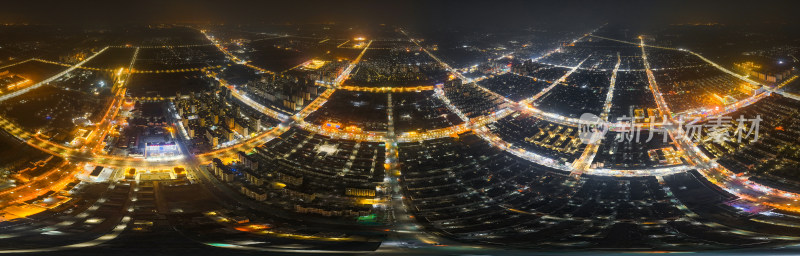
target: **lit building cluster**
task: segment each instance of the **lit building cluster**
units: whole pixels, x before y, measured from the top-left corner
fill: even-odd
[[[673,24],[666,30],[639,31],[610,23],[588,30],[529,28],[489,32],[442,28],[433,33],[388,25],[350,26],[327,22],[316,24],[229,24],[128,26],[121,33],[112,28],[71,30],[75,38],[55,33],[65,46],[26,42],[5,44],[14,33],[0,26],[0,45],[21,61],[0,66],[0,231],[1,253],[114,253],[147,243],[174,255],[178,248],[223,255],[243,253],[326,254],[529,254],[540,250],[572,252],[694,252],[700,250],[790,248],[800,239],[800,177],[797,172],[800,127],[796,60],[789,61],[794,48],[780,45],[746,52],[744,61],[719,55],[717,47],[704,41],[683,42],[699,29],[715,29],[719,23]],[[741,126],[735,121],[741,116],[760,121]],[[758,138],[744,136],[739,128],[758,131]],[[700,128],[696,138],[682,130],[689,126]],[[24,27],[48,36],[46,28]],[[733,32],[719,43],[746,34]]]

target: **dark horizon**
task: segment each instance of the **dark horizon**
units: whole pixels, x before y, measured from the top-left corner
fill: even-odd
[[[762,23],[791,23],[795,22],[793,10],[797,10],[797,2],[767,0],[755,2],[749,1],[704,2],[688,1],[559,1],[553,2],[531,1],[516,1],[497,3],[478,1],[334,1],[305,0],[275,3],[266,1],[235,0],[231,1],[133,1],[123,3],[91,0],[78,3],[73,1],[16,1],[5,3],[0,13],[0,22],[7,23],[90,25],[100,23],[104,24],[217,23],[236,23],[240,24],[293,22],[298,23],[391,24],[416,27],[430,26],[507,27],[527,26],[538,23],[573,25],[601,24],[606,22],[619,23],[635,23],[642,26],[689,23],[757,24]]]

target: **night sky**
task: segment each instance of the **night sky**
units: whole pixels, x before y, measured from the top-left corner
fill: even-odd
[[[621,22],[645,25],[657,24],[708,22],[733,23],[797,23],[797,13],[800,8],[800,1],[774,1],[770,0],[750,1],[570,1],[563,0],[553,1],[340,1],[336,0],[316,1],[297,0],[283,1],[258,1],[234,0],[214,1],[192,0],[64,1],[12,0],[3,2],[0,12],[0,22],[75,24],[207,23],[262,23],[291,22],[306,23],[329,22],[362,24],[367,23],[382,23],[415,26],[511,26],[544,22],[558,24],[595,24],[605,22]]]

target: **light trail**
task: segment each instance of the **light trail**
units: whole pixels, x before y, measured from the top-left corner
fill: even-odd
[[[451,112],[456,114],[463,122],[467,122],[471,119],[466,115],[463,112],[450,102],[449,98],[446,97],[444,92],[442,88],[440,87],[436,87],[433,96],[437,98],[443,102]]]
[[[685,49],[668,47],[651,45],[644,44],[643,40],[638,44],[632,42],[621,40],[604,37],[592,35],[593,37],[629,44],[638,45],[643,48],[648,47],[669,50],[679,51],[688,53],[693,55],[699,58],[710,65],[718,69],[723,72],[738,78],[753,85],[762,86],[762,84],[754,81],[745,76],[739,74],[731,71],[723,67],[701,55],[695,52]],[[650,68],[646,68],[647,70],[651,70]]]
[[[35,60],[35,59],[31,58],[33,59],[28,59],[21,61],[13,63],[0,67],[0,71],[1,70],[12,67],[17,65],[26,63],[30,61]]]
[[[792,207],[790,202],[794,202],[800,199],[800,194],[790,192],[776,189],[750,181],[745,177],[736,176],[724,167],[719,165],[699,149],[688,137],[683,135],[680,127],[666,126],[666,130],[674,142],[680,152],[683,152],[691,166],[700,168],[699,172],[708,180],[719,187],[731,193],[749,201],[762,204],[789,211],[800,212],[800,208],[796,207]],[[650,86],[655,98],[660,112],[669,119],[670,123],[676,123],[671,117],[669,110],[660,93],[655,80],[649,68],[649,63],[646,58],[646,53],[644,45],[644,40],[640,37],[645,66],[648,70],[648,75]]]
[[[344,85],[337,88],[338,89],[348,91],[370,92],[377,93],[392,93],[413,92],[417,92],[434,90],[435,86],[430,85],[428,86],[421,86],[399,87],[370,87],[354,86]]]
[[[418,139],[431,139],[430,135],[434,138],[447,134],[456,134],[468,131],[473,131],[491,144],[526,160],[542,165],[569,172],[573,170],[568,165],[560,163],[554,159],[527,151],[504,141],[489,131],[484,126],[512,113],[506,109],[499,111],[499,118],[483,119],[489,121],[478,125],[467,117],[445,97],[441,88],[436,88],[434,96],[443,100],[451,111],[467,122],[459,126],[455,126],[442,129],[438,131],[430,131],[425,134],[411,134],[409,141],[414,141]],[[475,85],[479,88],[512,103],[513,107],[520,112],[530,113],[535,117],[554,123],[575,127],[584,124],[594,124],[594,122],[567,117],[552,113],[543,112],[530,104],[560,83],[581,67],[583,63],[592,56],[589,55],[575,66],[571,67],[567,73],[557,80],[552,82],[550,86],[531,98],[515,103],[481,86]],[[602,169],[588,169],[588,164],[597,151],[589,149],[584,159],[577,163],[585,166],[585,171],[596,175],[623,176],[646,176],[652,173],[670,173],[682,171],[681,169],[669,168],[630,170],[611,174]],[[415,40],[410,40],[420,47],[431,57],[452,73],[466,80],[466,78],[421,46]],[[620,122],[609,124],[609,129],[613,131],[629,128],[630,124]],[[621,59],[618,55],[618,61],[615,68],[614,76],[619,69]],[[652,124],[637,124],[633,127],[650,127]],[[586,34],[572,42],[577,42],[590,34]],[[613,88],[609,93],[613,96]],[[398,140],[403,141],[402,135]],[[660,127],[659,124],[652,127]],[[400,30],[407,36],[406,32]],[[611,100],[607,98],[608,103]]]
[[[114,98],[100,121],[87,140],[87,146],[92,149],[92,152],[96,152],[98,149],[102,149],[104,139],[108,133],[112,128],[113,121],[116,117],[122,107],[127,89],[126,86],[131,77],[130,73],[123,73],[124,70],[120,68],[120,72],[117,75],[117,82],[113,85],[112,90],[116,90]],[[137,59],[139,51],[139,48],[135,48],[135,50],[128,67],[128,71],[132,70]],[[91,139],[91,135],[99,134],[100,132],[100,135],[95,142]],[[124,78],[121,77],[124,74]]]
[[[482,127],[475,130],[475,133],[484,140],[492,145],[520,158],[540,165],[563,171],[568,172],[572,171],[570,165],[561,162],[555,159],[535,153],[535,152],[528,151],[505,141],[501,138],[490,131],[487,127]]]
[[[69,73],[79,67],[80,67],[89,61],[102,53],[110,47],[106,47],[91,56],[80,62],[55,75],[48,78],[35,84],[2,96],[0,96],[0,103],[7,100],[21,95],[38,88],[55,80]]]
[[[730,75],[738,78],[753,85],[759,86],[763,86],[763,85],[750,79],[749,78],[736,73],[729,70],[708,59],[701,55],[692,51],[681,49],[681,51],[684,51],[689,53],[701,59],[714,67],[715,67],[721,71]]]
[[[476,82],[469,79],[445,62],[440,59],[418,43],[418,42],[409,36],[405,31],[401,29],[401,33],[408,37],[411,42],[413,43],[446,70],[460,79],[466,84],[474,86],[494,96],[503,100],[505,102],[510,103],[514,102],[507,98],[495,92],[477,84]]]
[[[572,176],[579,176],[590,167],[596,155],[605,133],[599,132],[595,132],[589,140],[581,156],[573,162],[572,167],[573,169],[571,173]],[[617,61],[613,70],[610,80],[609,88],[605,99],[603,111],[600,116],[600,122],[607,122],[609,113],[612,106],[612,102],[617,75],[621,62],[621,57],[619,52],[617,52]]]
[[[350,74],[355,67],[361,60],[364,55],[371,45],[373,41],[371,40],[370,40],[360,53],[344,70],[334,81],[334,88],[337,88],[342,85],[344,81],[348,78]]]
[[[59,155],[69,159],[83,160],[103,165],[122,167],[133,167],[156,168],[183,164],[183,159],[162,160],[150,161],[138,158],[104,155],[87,155],[75,149],[56,144],[39,138],[26,132],[3,119],[3,125],[6,130],[19,139],[38,149],[53,155]],[[445,98],[446,105],[464,120],[464,124],[428,131],[420,134],[406,133],[397,136],[397,141],[419,141],[444,137],[459,133],[477,129],[512,113],[510,109],[506,108],[488,116],[478,117],[475,121],[468,118],[456,108]],[[301,111],[292,117],[296,121],[288,124],[336,138],[344,138],[369,141],[386,141],[386,134],[381,132],[361,133],[334,132],[324,131],[318,127],[302,120],[308,115],[323,105],[327,99],[335,90],[328,88],[323,94]],[[198,155],[205,163],[218,156],[235,154],[236,149],[255,146],[253,142],[269,137],[272,132],[266,132],[243,143]],[[546,113],[534,108],[527,108],[519,109],[518,104],[515,108],[519,111],[532,113],[534,117],[563,125],[576,126],[585,123],[578,119],[566,117],[551,113]],[[279,120],[286,120],[287,116],[263,106],[232,89],[233,95],[255,109]],[[646,172],[659,172],[664,168],[629,170],[630,175],[641,175]],[[345,71],[351,71],[365,53],[372,41],[371,41]],[[586,173],[596,173],[600,175],[615,175],[610,173],[608,169],[588,169]],[[422,48],[426,53],[449,70],[453,71],[448,65],[440,60],[426,49]],[[667,107],[663,100],[658,100],[661,113],[670,112],[662,110]],[[350,72],[344,72],[336,79],[341,82],[345,80]],[[536,155],[532,158],[540,158],[545,165],[553,160]],[[527,159],[531,159],[530,154],[526,152],[514,153]],[[610,127],[612,131],[626,124],[613,123]],[[443,96],[440,89],[434,95],[438,97]],[[102,50],[83,62],[84,63],[109,47]],[[70,69],[80,68],[82,64],[80,63]],[[652,72],[649,72],[649,79],[653,80]],[[681,167],[670,171],[681,170]],[[573,66],[571,71],[577,70]],[[651,90],[658,88],[651,86]],[[642,59],[647,59],[645,54]],[[416,41],[410,40],[418,45]]]
[[[591,57],[591,54],[584,59],[575,66],[573,67],[566,73],[546,88],[541,91],[533,96],[527,99],[521,101],[518,103],[525,105],[531,105],[535,101],[544,95],[555,87],[559,84],[563,82],[583,64],[587,60]]]
[[[294,119],[299,122],[303,122],[306,117],[321,107],[335,91],[337,89],[328,88],[322,93],[313,101],[308,105],[300,111],[294,115]],[[364,55],[369,48],[372,43],[372,40],[370,40],[361,52],[335,80],[334,84],[334,88],[337,88],[347,79],[354,68],[361,60]]]
[[[230,90],[232,96],[237,99],[249,106],[257,110],[263,114],[275,119],[281,121],[285,120],[289,118],[287,115],[267,107],[257,102],[242,94],[236,89],[231,86],[225,86],[224,82],[220,84],[229,90]]]
[[[122,45],[110,46],[108,47],[115,48],[132,48],[153,49],[158,49],[179,48],[204,47],[205,46],[214,46],[213,42],[207,44],[198,44],[176,45],[149,45],[151,46],[143,45]]]
[[[131,68],[126,73],[143,74],[149,74],[153,73],[157,74],[162,73],[173,73],[196,72],[203,72],[210,69],[217,69],[222,68],[222,65],[216,65],[218,66],[213,66],[198,68],[169,69],[157,70],[138,70]],[[119,70],[114,68],[109,68],[89,67],[79,66],[78,69],[113,73]],[[36,58],[35,58],[30,60],[39,62],[44,63],[68,67],[72,66],[70,64]]]
[[[601,26],[589,33],[583,34],[582,36],[575,39],[569,44],[563,44],[552,50],[547,52],[544,54],[538,57],[531,59],[533,62],[537,62],[542,59],[547,57],[555,53],[562,52],[563,52],[565,46],[569,45],[573,45],[578,42],[582,40],[588,36],[590,36],[595,32],[602,27],[603,26]]]
[[[645,65],[646,73],[648,79],[649,87],[654,96],[657,107],[661,116],[667,116],[668,118],[671,116],[671,112],[662,95],[660,91],[648,61],[643,37],[640,37],[640,45],[642,53],[642,57],[644,65]]]
[[[334,89],[327,89],[320,94],[317,98],[304,108],[292,117],[297,121],[301,122],[309,115],[317,110],[325,104],[330,96],[337,90]]]
[[[612,72],[612,77],[611,75],[609,89],[607,93],[604,105],[603,111],[600,116],[606,122],[612,106],[612,100],[614,93],[617,75],[621,64],[621,57],[619,52],[617,52],[617,62]]]

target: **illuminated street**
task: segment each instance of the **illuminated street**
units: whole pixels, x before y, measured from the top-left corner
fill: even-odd
[[[800,71],[800,36],[792,2],[709,3],[543,2],[286,2],[150,3],[135,1],[127,3],[9,3],[0,10],[0,219],[0,255],[523,255],[685,253],[720,255],[796,255],[800,250]]]

